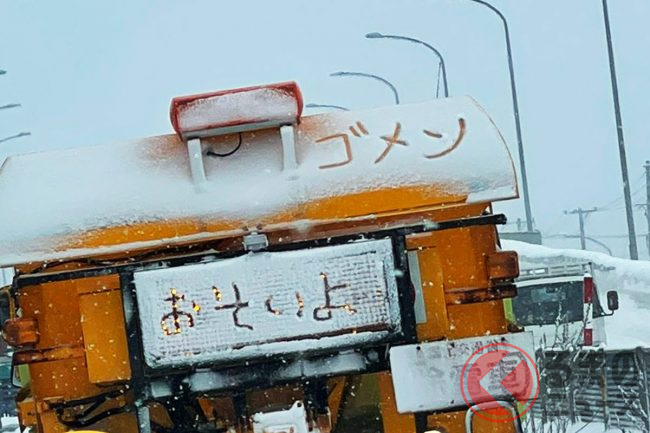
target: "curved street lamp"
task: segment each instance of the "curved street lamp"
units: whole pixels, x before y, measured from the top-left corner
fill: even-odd
[[[345,111],[349,111],[349,109],[345,107],[337,105],[329,104],[323,104],[309,103],[304,106],[307,108],[330,108]]]
[[[13,103],[12,104],[8,104],[1,106],[0,105],[0,110],[5,109],[9,109],[14,108],[21,107],[21,104]]]
[[[509,72],[512,100],[513,107],[517,141],[521,176],[524,195],[524,201],[526,217],[527,231],[533,231],[533,221],[529,195],[522,136],[521,130],[518,100],[515,79],[509,28],[507,20],[501,11],[489,3],[483,0],[468,0],[486,7],[496,14],[503,23]]]
[[[415,38],[405,36],[395,35],[387,35],[377,32],[372,32],[365,35],[366,38],[373,39],[379,39],[381,38],[399,40],[403,40],[411,42],[422,45],[426,47],[430,50],[438,57],[440,66],[442,70],[443,86],[444,96],[447,97],[449,96],[446,68],[444,58],[440,52],[436,48],[429,44],[425,42]],[[436,97],[438,96],[436,93]]]
[[[0,143],[3,143],[13,139],[15,139],[31,135],[31,132],[20,132],[20,133],[0,139]],[[0,110],[4,109],[8,109],[20,107],[21,105],[22,104],[10,103],[12,104],[8,104],[1,106],[0,105]],[[0,70],[0,75],[2,75],[6,74],[6,70]]]
[[[394,95],[395,103],[400,104],[398,92],[396,88],[391,82],[384,78],[376,75],[367,73],[359,72],[352,72],[340,71],[336,72],[330,74],[330,76],[337,77],[353,76],[358,77],[365,77],[369,78],[374,79],[383,83],[389,87]]]
[[[19,138],[27,136],[29,136],[32,134],[29,132],[22,132],[15,135],[7,137],[0,139],[0,143],[2,143],[10,140]]]

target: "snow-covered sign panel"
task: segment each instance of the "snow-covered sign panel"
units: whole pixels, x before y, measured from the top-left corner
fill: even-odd
[[[474,100],[466,96],[361,111],[337,112],[302,117],[295,129],[296,169],[283,170],[283,150],[279,127],[220,136],[202,140],[207,181],[198,188],[192,181],[187,147],[175,134],[122,144],[80,148],[10,157],[0,169],[0,202],[4,204],[0,217],[0,266],[33,261],[62,259],[184,241],[201,233],[185,231],[169,239],[158,239],[155,228],[159,221],[193,221],[199,227],[214,227],[219,233],[244,227],[290,225],[300,220],[301,225],[353,218],[376,218],[398,212],[406,218],[410,213],[450,203],[483,203],[517,197],[517,186],[513,163],[502,137],[490,118]],[[125,237],[101,235],[101,230],[115,228],[114,233],[130,233]]]
[[[379,341],[401,331],[401,321],[391,241],[387,239],[283,252],[263,252],[207,263],[135,272],[134,281],[140,315],[145,361],[151,368],[226,362],[276,354],[295,354],[357,346]]]
[[[520,333],[469,338],[450,341],[441,341],[392,347],[389,354],[397,408],[400,413],[426,412],[461,406],[478,404],[498,400],[510,401],[515,398],[525,405],[536,399],[539,386],[539,376],[534,363],[535,354],[532,333]]]

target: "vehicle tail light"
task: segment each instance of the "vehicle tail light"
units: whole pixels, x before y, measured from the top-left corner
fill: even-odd
[[[174,129],[182,140],[219,135],[291,124],[296,123],[300,117],[303,107],[303,99],[297,83],[292,82],[274,84],[234,89],[209,93],[177,97],[172,100],[170,110],[171,121]]]
[[[583,332],[583,337],[584,342],[583,343],[584,346],[592,346],[593,344],[593,329],[587,328],[585,328]]]
[[[583,287],[583,300],[584,304],[591,304],[593,299],[594,286],[593,277],[589,276],[585,276],[584,278]]]
[[[518,256],[515,251],[498,251],[493,253],[488,254],[486,258],[488,277],[490,280],[495,281],[510,280],[519,276],[519,267]]]

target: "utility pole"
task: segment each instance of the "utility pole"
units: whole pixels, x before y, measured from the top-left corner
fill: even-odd
[[[627,220],[629,243],[629,252],[631,260],[638,260],[638,253],[631,196],[623,131],[622,119],[620,107],[614,56],[611,33],[607,0],[602,0],[603,12],[609,61],[611,82],[618,139],[619,154],[622,176],[624,191],[625,207]]]
[[[585,225],[584,227],[586,217],[591,213],[599,211],[599,210],[595,207],[591,209],[586,209],[578,208],[571,211],[565,211],[565,214],[577,214],[579,218],[580,240],[582,250],[586,250],[586,244]]]
[[[646,215],[648,231],[646,236],[646,240],[649,256],[650,254],[650,161],[647,160],[644,166],[645,170],[646,180],[646,194],[645,215]]]

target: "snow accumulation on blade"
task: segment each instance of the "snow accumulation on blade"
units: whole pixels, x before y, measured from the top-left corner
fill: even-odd
[[[567,249],[556,249],[510,240],[502,240],[502,249],[518,251],[521,268],[529,268],[537,266],[549,266],[570,263],[592,262],[594,269],[594,277],[599,295],[603,299],[608,290],[618,290],[620,308],[613,316],[605,318],[605,329],[607,336],[607,348],[616,349],[628,349],[638,347],[650,347],[650,337],[647,318],[650,311],[650,262],[644,261],[636,261],[613,257],[601,253],[588,251]]]
[[[444,205],[453,197],[465,197],[466,202],[481,203],[512,198],[518,195],[515,173],[511,157],[500,133],[484,110],[471,97],[458,97],[416,104],[395,106],[356,112],[336,112],[303,117],[296,129],[297,169],[284,171],[280,136],[278,128],[222,136],[202,141],[204,149],[224,153],[236,148],[241,138],[241,148],[226,158],[205,158],[205,169],[208,182],[199,189],[192,183],[186,146],[175,135],[161,136],[121,144],[87,147],[9,157],[0,169],[0,201],[4,204],[0,217],[0,266],[70,257],[70,251],[85,246],[82,236],[89,231],[111,227],[125,228],[142,223],[188,219],[210,223],[228,221],[239,227],[266,224],[280,213],[291,215],[287,221],[301,219],[306,206],[338,197],[383,189],[418,188],[422,201],[418,206]],[[94,242],[95,254],[116,246]],[[394,208],[381,211],[404,210],[404,204],[396,202]],[[369,198],[367,215],[375,212],[374,204]],[[121,250],[129,250],[134,245],[120,245]],[[336,219],[333,213],[322,218]]]

